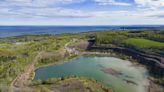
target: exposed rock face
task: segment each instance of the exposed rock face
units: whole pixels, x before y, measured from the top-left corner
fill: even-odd
[[[162,57],[157,56],[146,53],[143,53],[132,49],[121,47],[117,47],[119,48],[113,48],[113,50],[127,55],[132,56],[132,58],[137,59],[139,63],[143,64],[149,67],[151,72],[156,75],[163,77],[164,75],[164,58]]]
[[[155,76],[164,77],[164,58],[156,55],[148,54],[150,53],[145,53],[138,51],[128,48],[122,47],[109,48],[105,47],[94,47],[96,46],[92,47],[94,46],[90,47],[90,49],[98,49],[105,50],[109,50],[109,49],[114,51],[117,52],[131,56],[134,60],[135,59],[140,63],[145,65],[150,69],[151,73],[155,75]]]

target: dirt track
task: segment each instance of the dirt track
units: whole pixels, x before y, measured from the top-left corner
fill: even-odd
[[[39,52],[38,54],[30,64],[26,67],[25,68],[24,72],[16,77],[11,84],[12,87],[15,88],[19,88],[27,86],[29,84],[31,75],[32,75],[32,72],[33,74],[35,70],[35,66],[38,62],[38,61],[42,56],[45,52],[43,51]],[[68,44],[65,44],[65,50],[69,52],[71,51],[68,51],[73,49],[67,48],[67,45],[70,43],[66,43]]]
[[[24,87],[28,85],[30,81],[30,76],[31,78],[32,72],[33,74],[35,70],[35,66],[38,62],[38,61],[42,56],[45,52],[43,51],[39,52],[38,54],[30,64],[26,67],[25,68],[24,72],[19,75],[15,78],[11,84],[12,87],[15,88],[19,88]],[[75,50],[74,48],[69,48],[68,45],[70,43],[66,43],[68,44],[65,44],[65,50],[70,53],[75,54],[73,53],[79,54],[80,52]]]
[[[14,87],[18,87],[17,88],[26,86],[29,82],[30,76],[35,70],[35,66],[40,58],[43,56],[41,55],[45,52],[41,51],[43,52],[39,52],[38,54],[34,59],[25,69],[24,73],[21,74],[16,77],[14,81],[13,81],[11,85]]]

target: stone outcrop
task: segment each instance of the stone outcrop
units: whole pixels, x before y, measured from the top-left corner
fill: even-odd
[[[137,59],[138,62],[147,66],[148,66],[148,67],[153,74],[156,75],[160,76],[164,76],[164,58],[162,57],[157,56],[146,53],[142,53],[142,52],[127,48],[121,47],[117,47],[119,48],[113,48],[113,50],[127,55],[132,56],[132,58]]]

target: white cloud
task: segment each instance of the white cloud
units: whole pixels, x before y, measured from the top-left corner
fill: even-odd
[[[146,7],[154,9],[162,7],[164,7],[164,0],[135,0],[135,1],[137,5],[138,3],[139,7]]]
[[[53,20],[51,19],[62,18],[81,18],[92,17],[92,13],[88,12],[86,12],[78,10],[69,9],[61,8],[32,8],[24,7],[20,9],[16,9],[11,11],[11,10],[6,8],[0,9],[0,16],[1,16],[0,18],[5,17],[6,19],[9,18],[18,19],[22,19],[26,18],[27,20],[30,19],[46,19],[44,18],[49,19]]]
[[[53,18],[58,17],[73,17],[71,18],[75,17],[77,18],[80,17],[78,18],[82,17],[80,18],[86,17],[90,17],[90,14],[82,12],[82,11],[70,9],[58,8],[34,8],[36,9],[23,8],[23,9],[15,11],[16,12],[18,12],[22,14],[25,14],[33,16],[38,16],[47,18],[51,18],[55,17]]]
[[[131,4],[130,3],[118,2],[114,0],[95,0],[95,2],[96,2],[100,5],[112,5],[125,6],[130,6]]]
[[[162,1],[164,0],[155,0],[157,1],[151,0],[135,0],[136,4],[143,8],[136,9],[132,11],[125,10],[121,9],[116,11],[114,10],[103,9],[97,10],[95,7],[95,9],[91,11],[91,10],[82,9],[82,7],[75,9],[60,7],[58,7],[58,4],[64,4],[79,3],[84,1],[86,0],[5,0],[1,0],[0,3],[0,24],[9,23],[7,24],[21,23],[19,24],[24,23],[28,24],[32,23],[35,24],[40,23],[45,24],[43,23],[52,24],[80,24],[121,24],[148,23],[148,24],[153,23],[164,23],[164,19],[163,14],[164,16],[164,10],[159,8],[164,6],[163,2]],[[128,6],[132,4],[128,3],[118,2],[115,0],[93,0],[96,2],[101,5],[119,5]],[[154,7],[159,9],[153,10],[151,10],[144,7],[148,7],[150,8]]]
[[[142,19],[150,18],[161,15],[164,15],[164,11],[163,10],[153,11],[144,10],[130,11],[106,11],[108,10],[100,11],[93,11],[77,10],[73,9],[57,8],[32,8],[24,7],[20,9],[16,9],[11,11],[10,9],[2,8],[0,11],[1,19],[3,15],[7,17],[15,18],[19,18],[19,19],[23,18],[32,19],[48,19],[52,20],[58,18],[75,18],[73,19],[81,18],[85,19],[92,18],[105,18],[116,19],[127,18]]]
[[[117,24],[115,25],[126,24],[157,24],[162,23],[164,22],[164,18],[159,18],[157,17],[163,14],[164,14],[164,11],[160,10],[160,11],[121,11],[87,11],[83,11],[70,9],[56,8],[57,9],[51,8],[46,8],[31,9],[23,8],[25,9],[15,11],[12,15],[10,11],[9,13],[10,14],[5,16],[1,15],[0,14],[1,21],[4,19],[6,21],[1,22],[0,23],[1,24],[15,24],[16,21],[18,25],[19,24],[40,24],[45,25],[43,24],[60,25],[96,25],[94,24],[102,25],[106,25],[106,24],[110,25]],[[8,11],[4,9],[3,12],[4,12]],[[14,13],[17,12],[16,14]],[[68,18],[71,17],[73,18]]]
[[[0,1],[0,5],[1,4],[0,6],[22,6],[23,8],[23,6],[26,7],[48,7],[49,5],[62,4],[63,4],[78,3],[83,1],[85,0],[3,0],[5,1]]]

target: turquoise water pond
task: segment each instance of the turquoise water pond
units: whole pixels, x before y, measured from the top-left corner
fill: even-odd
[[[112,57],[97,57],[95,56],[91,57],[87,57],[83,56],[83,57],[78,58],[62,64],[56,65],[52,65],[40,68],[35,71],[36,74],[34,80],[45,80],[47,79],[57,77],[55,78],[61,77],[74,75],[86,77],[93,78],[98,81],[107,86],[113,88],[114,92],[146,92],[147,89],[145,88],[148,86],[149,82],[147,79],[148,75],[148,73],[146,69],[144,67],[138,66],[133,65],[130,61],[127,61]]]

